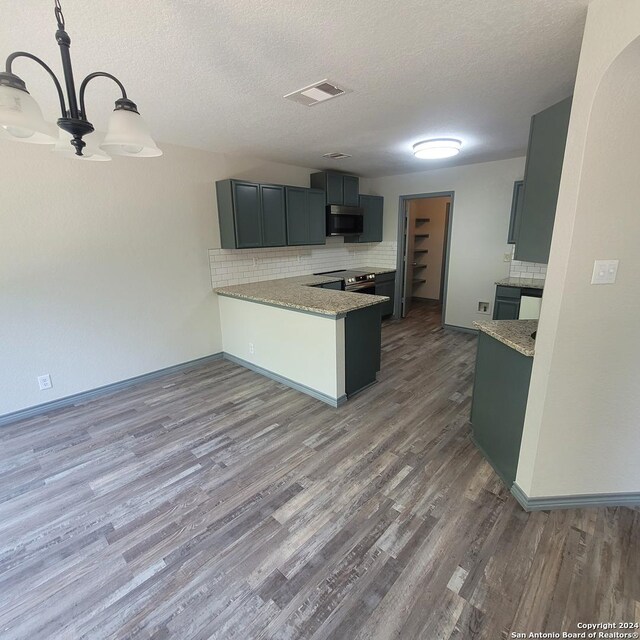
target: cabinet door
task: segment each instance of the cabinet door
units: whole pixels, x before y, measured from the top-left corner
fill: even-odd
[[[392,280],[379,283],[376,280],[375,293],[377,295],[389,296],[390,301],[381,305],[381,313],[382,317],[392,315],[394,311],[395,289],[395,282]]]
[[[382,242],[383,212],[383,198],[379,196],[373,196],[363,195],[359,197],[359,204],[364,209],[363,232],[359,237],[359,242]]]
[[[346,206],[359,206],[359,178],[355,176],[350,176],[346,175],[342,176],[343,182],[343,204]]]
[[[344,204],[343,175],[338,173],[328,172],[327,171],[325,181],[326,179],[326,204],[331,204],[340,205]]]
[[[568,98],[537,114],[532,118],[526,164],[520,226],[516,240],[515,259],[524,261],[542,263],[547,263],[549,254],[568,128],[572,98]]]
[[[324,192],[317,190],[307,190],[308,202],[308,244],[326,244],[326,219],[325,196]]]
[[[494,308],[493,320],[509,320],[518,319],[519,314],[520,302],[520,298],[496,298]]]
[[[263,246],[283,246],[287,245],[286,230],[285,201],[284,187],[273,185],[260,185],[262,210]]]
[[[236,248],[252,248],[262,246],[261,206],[260,197],[260,188],[258,184],[238,182],[233,182],[233,201],[235,218]]]
[[[521,220],[522,204],[522,199],[524,188],[524,180],[514,182],[510,220],[508,236],[508,244],[515,244],[516,242]]]
[[[286,187],[286,212],[287,234],[287,245],[304,245],[309,243],[308,206],[308,190],[304,188],[292,187]]]

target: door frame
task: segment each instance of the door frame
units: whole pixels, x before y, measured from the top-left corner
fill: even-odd
[[[405,244],[405,224],[408,201],[428,198],[449,197],[450,202],[446,233],[443,281],[442,306],[442,326],[445,326],[446,306],[447,301],[450,254],[453,224],[454,200],[455,191],[442,191],[425,193],[403,195],[399,196],[399,202],[397,232],[397,256],[396,279],[396,290],[399,294],[395,302],[394,315],[395,319],[401,319],[402,301],[404,294],[404,257],[406,249]]]

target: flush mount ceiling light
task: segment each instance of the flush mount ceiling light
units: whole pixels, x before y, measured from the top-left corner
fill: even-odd
[[[64,155],[72,155],[80,159],[103,160],[108,159],[105,153],[135,157],[149,157],[162,155],[162,151],[157,147],[138,111],[136,104],[129,99],[122,83],[114,76],[105,72],[90,73],[82,82],[77,96],[70,57],[70,38],[65,29],[65,22],[59,0],[55,0],[55,15],[57,23],[56,40],[60,48],[66,93],[66,101],[60,82],[50,67],[37,57],[29,53],[20,51],[11,54],[6,61],[6,72],[0,72],[0,138],[35,144],[51,144]],[[38,63],[50,76],[55,86],[60,104],[61,115],[56,124],[64,132],[59,135],[55,125],[45,121],[39,106],[27,91],[25,82],[11,71],[13,62],[20,57],[28,58]],[[100,146],[95,139],[94,127],[87,118],[85,106],[85,93],[88,83],[98,77],[105,77],[115,82],[121,91],[122,97],[115,101],[115,108],[110,118],[106,137]],[[88,142],[82,139],[90,136],[92,140]]]
[[[415,156],[420,159],[441,159],[451,157],[457,155],[460,151],[462,145],[461,140],[449,138],[442,138],[438,139],[432,139],[419,142],[413,145],[413,151]]]

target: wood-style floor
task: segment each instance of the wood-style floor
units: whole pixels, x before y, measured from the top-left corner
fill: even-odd
[[[224,360],[147,383],[81,405],[0,429],[0,638],[7,639],[255,639],[502,639],[514,632],[576,630],[576,622],[622,622],[640,618],[640,510],[618,509],[524,513],[469,440],[469,415],[476,337],[439,328],[438,308],[417,303],[407,321],[386,323],[383,333],[383,366],[378,383],[337,410]]]

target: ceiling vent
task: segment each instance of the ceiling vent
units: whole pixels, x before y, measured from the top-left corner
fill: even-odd
[[[332,159],[341,159],[349,158],[353,157],[349,154],[347,154],[339,152],[332,152],[330,153],[323,154],[324,159],[325,158]]]
[[[283,97],[306,106],[313,106],[317,104],[343,95],[350,92],[338,86],[334,83],[325,79],[301,89],[288,94]]]

